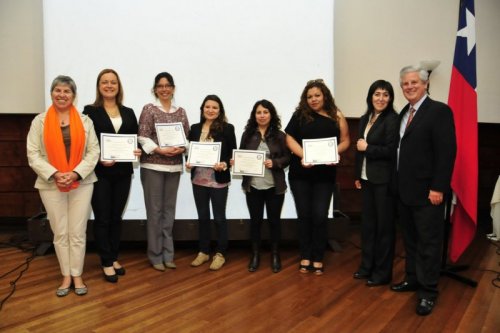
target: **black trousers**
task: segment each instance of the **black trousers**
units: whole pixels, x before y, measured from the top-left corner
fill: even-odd
[[[217,243],[216,252],[218,252],[225,256],[227,250],[228,240],[228,234],[226,217],[225,213],[228,193],[228,186],[221,188],[212,188],[193,184],[193,193],[199,220],[199,245],[200,251],[206,254],[210,253],[211,230],[210,217],[210,201],[212,204],[212,208],[217,234]]]
[[[395,230],[394,213],[395,205],[394,198],[388,194],[388,184],[374,184],[369,181],[362,180],[362,212],[361,243],[362,251],[360,267],[358,271],[364,274],[369,274],[372,281],[379,282],[392,280],[392,274],[394,254]]]
[[[300,253],[301,259],[310,260],[314,262],[319,262],[323,260],[325,250],[327,241],[327,228],[328,214],[335,185],[334,183],[324,182],[313,182],[305,180],[295,180],[289,180],[295,204],[299,221],[299,233]]]
[[[281,213],[284,200],[284,194],[275,194],[275,187],[264,190],[259,190],[251,187],[249,192],[246,192],[246,200],[249,211],[251,221],[250,228],[250,238],[253,243],[260,244],[261,236],[261,225],[263,221],[264,207],[265,205],[270,232],[270,238],[272,243],[277,244],[279,243],[281,236]]]
[[[112,263],[118,259],[119,245],[120,244],[122,216],[129,195],[131,182],[131,175],[120,176],[99,176],[98,181],[94,183],[94,189],[91,203],[95,218],[93,226],[94,236],[101,261],[101,265],[105,267],[112,266]]]
[[[420,206],[412,206],[406,205],[399,200],[398,208],[399,214],[399,219],[402,229],[406,258],[405,268],[406,274],[406,280],[411,283],[417,283],[419,287],[417,294],[419,298],[435,299],[438,294],[438,282],[440,275],[444,230],[444,203],[434,206],[430,202],[426,205]]]

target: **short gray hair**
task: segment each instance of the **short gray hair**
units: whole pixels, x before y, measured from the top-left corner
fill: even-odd
[[[406,66],[401,69],[400,72],[400,77],[399,81],[401,86],[403,76],[408,73],[410,73],[417,72],[419,75],[419,77],[422,81],[427,82],[429,77],[429,73],[426,70],[416,66],[410,65],[411,66]]]
[[[58,75],[53,81],[51,85],[50,92],[52,93],[54,89],[57,85],[65,85],[69,86],[74,95],[76,96],[77,90],[77,89],[76,85],[74,81],[71,77],[63,75]]]

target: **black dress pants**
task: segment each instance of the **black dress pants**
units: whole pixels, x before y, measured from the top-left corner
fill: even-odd
[[[437,286],[440,275],[444,230],[444,203],[436,206],[429,202],[427,205],[415,206],[406,205],[400,200],[398,205],[399,219],[402,229],[406,257],[405,268],[407,281],[413,284],[418,284],[419,288],[417,292],[418,298],[434,299],[437,298],[438,292]]]
[[[299,179],[294,179],[289,181],[297,212],[299,227],[298,226],[299,233],[300,253],[301,259],[308,260],[315,262],[321,262],[323,259],[327,241],[327,228],[328,214],[330,207],[335,185],[333,182],[317,182]]]
[[[131,182],[131,175],[118,175],[114,176],[99,176],[98,181],[94,183],[94,189],[91,203],[95,218],[93,228],[96,243],[102,266],[107,267],[112,266],[113,262],[117,261],[121,234],[121,230],[122,216],[129,194]]]
[[[273,244],[278,244],[281,237],[281,213],[284,200],[284,194],[275,194],[275,187],[264,190],[261,190],[251,187],[249,192],[246,192],[246,200],[251,220],[250,231],[250,238],[253,243],[260,244],[261,236],[261,225],[263,221],[264,209],[264,205],[266,208],[267,218],[270,231],[270,239]]]
[[[361,245],[362,249],[361,264],[358,270],[361,273],[370,275],[371,280],[377,282],[383,282],[392,280],[392,273],[394,253],[395,230],[394,213],[394,198],[388,194],[388,184],[374,184],[369,181],[362,180],[362,208]]]

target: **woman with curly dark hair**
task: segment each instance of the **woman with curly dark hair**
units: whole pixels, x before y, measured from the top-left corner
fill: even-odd
[[[315,165],[305,163],[303,157],[302,140],[336,137],[338,145],[337,149],[339,154],[348,149],[350,143],[348,126],[345,118],[337,107],[330,91],[321,79],[308,82],[303,90],[299,104],[285,130],[287,144],[292,153],[289,175],[289,181],[295,204],[299,221],[300,261],[299,272],[306,273],[312,271],[317,275],[323,274],[323,259],[326,243],[328,213],[336,182],[336,164]]]
[[[266,207],[268,221],[269,225],[272,254],[271,263],[272,270],[276,273],[281,270],[281,262],[279,254],[279,243],[281,235],[281,221],[280,217],[285,194],[287,188],[284,170],[288,165],[290,160],[290,152],[286,145],[286,135],[281,130],[281,121],[273,104],[269,101],[264,99],[256,102],[253,108],[241,139],[240,149],[259,150],[266,152],[266,160],[264,161],[265,171],[264,177],[243,176],[242,187],[246,195],[246,200],[251,220],[250,231],[250,237],[252,244],[252,256],[247,269],[251,272],[257,271],[260,263],[260,243],[261,225],[263,220],[264,206]]]

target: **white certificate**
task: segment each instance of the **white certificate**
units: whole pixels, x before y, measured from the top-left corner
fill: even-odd
[[[265,151],[253,150],[233,150],[233,159],[234,163],[232,169],[233,175],[238,175],[260,177],[264,177],[265,169],[264,163],[266,155]]]
[[[100,137],[101,147],[101,160],[104,161],[127,162],[135,162],[138,160],[133,151],[137,149],[137,134],[117,134],[101,133]]]
[[[182,147],[187,145],[187,142],[182,123],[179,122],[175,123],[156,123],[155,126],[159,145],[161,148],[166,147]]]
[[[188,163],[193,166],[212,167],[220,161],[221,149],[221,142],[195,142],[191,141],[189,145]]]
[[[302,139],[303,156],[305,164],[312,164],[316,165],[325,164],[331,164],[338,163],[337,142],[337,137],[330,137],[332,138],[312,139]]]

